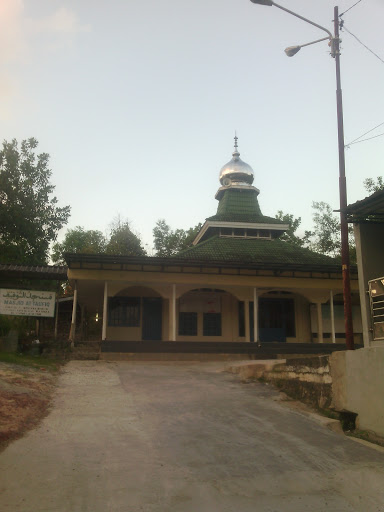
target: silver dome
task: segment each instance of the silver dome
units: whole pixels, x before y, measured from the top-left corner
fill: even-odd
[[[235,136],[235,142],[233,156],[231,160],[221,168],[219,176],[220,183],[225,186],[234,185],[252,185],[254,178],[254,174],[253,170],[250,165],[242,161],[239,157],[240,153],[238,152],[237,141],[239,137]]]

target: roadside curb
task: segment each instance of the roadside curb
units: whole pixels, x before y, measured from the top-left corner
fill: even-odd
[[[384,453],[384,447],[379,445],[357,437],[355,437],[352,435],[347,435],[343,430],[340,421],[336,419],[332,419],[312,411],[304,404],[300,402],[287,400],[284,393],[279,394],[284,396],[278,399],[279,402],[285,404],[290,408],[303,413],[306,416],[311,418],[325,427],[334,432],[342,435],[346,438],[371,448],[381,453]]]
[[[361,444],[367,447],[368,447],[372,448],[381,453],[384,453],[384,447],[381,446],[363,439],[358,438],[353,436],[350,436],[346,435],[347,438],[351,440]]]

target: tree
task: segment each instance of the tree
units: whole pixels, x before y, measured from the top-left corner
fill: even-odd
[[[108,254],[134,256],[145,256],[147,251],[141,246],[141,241],[138,235],[132,232],[129,221],[122,219],[118,215],[111,223],[109,240],[106,246],[106,253]]]
[[[156,256],[163,257],[168,257],[174,255],[191,246],[194,239],[201,228],[201,224],[200,223],[194,227],[187,229],[189,230],[177,229],[173,231],[164,219],[159,219],[156,223],[154,230],[153,228],[154,244],[156,252]]]
[[[50,243],[56,239],[58,231],[67,223],[70,213],[70,206],[59,207],[57,198],[53,195],[54,187],[50,182],[52,172],[49,168],[49,155],[45,153],[35,154],[38,143],[36,139],[31,138],[21,142],[20,147],[15,139],[10,142],[4,141],[0,155],[0,258],[2,263],[10,263],[36,265],[46,264],[48,260],[48,252]]]
[[[164,257],[165,256],[170,256],[173,252],[173,248],[175,244],[173,240],[171,240],[171,230],[170,226],[166,223],[164,219],[159,219],[156,224],[153,230],[154,245],[156,252],[156,256]]]
[[[202,223],[199,223],[195,226],[190,228],[184,232],[185,234],[180,250],[182,250],[186,249],[191,246],[198,233],[199,233],[202,227]]]
[[[382,176],[377,176],[376,181],[372,178],[369,178],[365,179],[363,183],[365,188],[369,194],[373,194],[373,193],[384,189],[384,181]]]
[[[300,237],[295,234],[301,223],[301,217],[296,218],[291,214],[284,214],[282,210],[279,210],[275,217],[277,219],[289,225],[288,229],[279,239],[297,246],[302,247],[309,243],[309,239],[312,234],[310,231],[305,231],[304,237]]]
[[[312,207],[314,210],[313,217],[314,225],[314,229],[310,234],[310,248],[316,252],[336,258],[341,259],[341,237],[340,220],[334,212],[329,204],[324,202],[313,202]],[[355,264],[356,260],[356,251],[353,233],[353,227],[349,226],[348,230],[349,240],[350,262]]]
[[[86,253],[97,254],[105,252],[106,244],[106,239],[101,231],[93,230],[85,230],[82,226],[78,226],[73,229],[68,230],[63,241],[59,243],[54,244],[52,252],[52,261],[56,264],[65,264],[64,253]]]
[[[314,227],[312,233],[311,248],[317,252],[328,255],[333,257],[340,256],[341,252],[340,223],[339,219],[335,215],[330,205],[324,202],[313,202],[312,207],[314,211],[313,215]]]

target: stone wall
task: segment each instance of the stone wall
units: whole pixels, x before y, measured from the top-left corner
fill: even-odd
[[[321,409],[325,409],[330,407],[332,400],[332,382],[329,365],[329,355],[321,355],[309,357],[288,359],[284,364],[274,366],[273,370],[265,373],[264,378],[272,382],[290,396]]]
[[[322,355],[318,356],[305,356],[288,359],[281,359],[268,361],[264,362],[250,363],[230,367],[229,371],[239,374],[241,378],[245,380],[254,378],[263,381],[270,382],[286,393],[291,397],[321,409],[329,408],[332,401],[332,381],[330,373],[329,360],[329,355]]]

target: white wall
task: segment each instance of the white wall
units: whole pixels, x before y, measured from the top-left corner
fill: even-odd
[[[333,406],[336,410],[353,412],[357,414],[357,428],[364,430],[370,430],[383,437],[384,434],[384,347],[373,347],[352,351],[334,352],[330,357],[330,364],[332,380]]]

